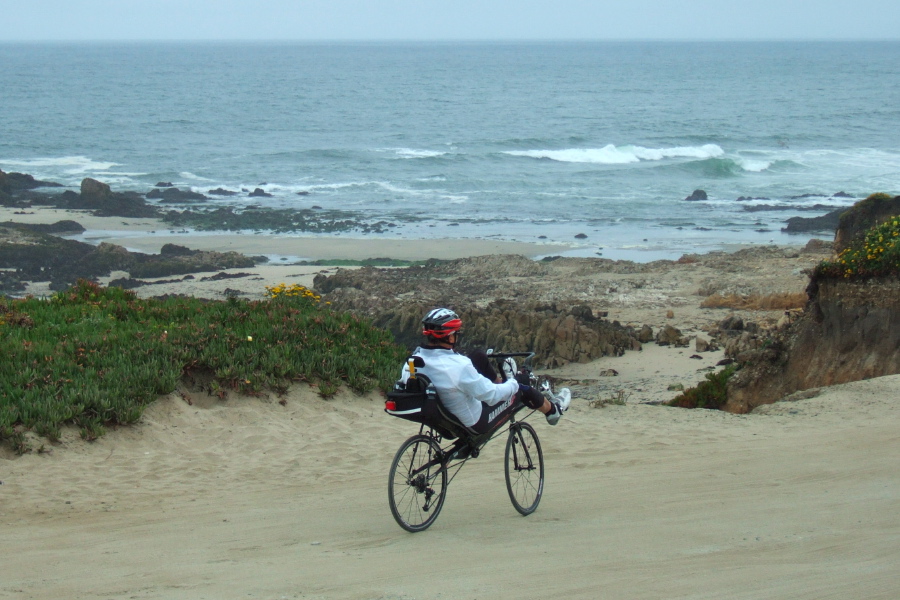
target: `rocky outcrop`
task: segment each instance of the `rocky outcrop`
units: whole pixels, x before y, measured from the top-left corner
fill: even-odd
[[[369,267],[356,270],[341,270],[332,276],[318,275],[314,283],[314,288],[337,308],[366,316],[393,333],[397,341],[411,349],[422,343],[420,319],[427,311],[436,306],[449,306],[458,312],[464,321],[463,349],[474,347],[493,348],[499,351],[536,352],[534,365],[552,367],[574,362],[586,362],[604,356],[617,356],[628,350],[641,348],[634,330],[598,316],[590,307],[578,302],[541,302],[524,293],[520,297],[513,280],[538,279],[547,273],[547,266],[521,256],[485,256],[444,262],[432,261],[424,265],[400,269],[380,269]],[[492,302],[480,300],[493,297]]]
[[[703,189],[698,189],[693,191],[690,195],[683,199],[686,201],[703,201],[708,199],[708,195]]]
[[[67,203],[66,208],[91,210],[95,216],[118,216],[134,218],[147,218],[158,217],[162,214],[155,207],[149,206],[139,194],[133,192],[117,193],[111,191],[110,187],[106,184],[91,178],[86,178],[81,182],[80,195],[70,194],[65,197]]]
[[[218,196],[233,196],[238,195],[239,192],[228,190],[220,187],[214,189],[208,190],[207,194]]]
[[[6,173],[0,170],[0,191],[11,194],[21,191],[34,189],[42,187],[63,187],[59,183],[47,181],[36,180],[32,175],[14,172]]]
[[[15,227],[21,228],[40,233],[45,233],[59,235],[84,233],[85,228],[77,222],[70,220],[63,220],[50,224],[30,224],[10,222],[0,223],[0,226]]]
[[[855,240],[863,236],[866,230],[883,223],[890,218],[900,215],[900,196],[892,197],[886,194],[873,194],[864,200],[858,202],[852,207],[841,214],[835,233],[834,247],[836,254],[845,249]]]
[[[61,187],[61,184],[53,182],[36,180],[32,175],[13,172],[7,173],[0,170],[0,206],[19,207],[26,205],[22,198],[24,192],[43,187]]]
[[[844,208],[839,208],[818,217],[795,217],[789,218],[786,222],[786,226],[781,230],[789,233],[826,232],[833,232],[838,226],[841,215],[848,209]]]
[[[662,346],[672,345],[678,347],[685,347],[689,345],[689,339],[678,329],[670,325],[664,325],[657,334],[656,339],[657,345]]]
[[[168,187],[163,189],[156,189],[152,190],[146,194],[146,198],[151,199],[157,199],[162,203],[186,203],[201,202],[208,199],[206,195],[188,190],[182,190],[176,187]]]
[[[95,246],[73,240],[67,240],[38,231],[32,226],[6,223],[0,225],[0,269],[14,270],[6,277],[4,288],[16,290],[11,281],[51,281],[51,289],[61,289],[81,278],[92,279],[107,275],[116,270],[128,271],[133,277],[159,277],[180,274],[213,271],[239,267],[244,268],[253,266],[258,260],[233,252],[224,253],[199,251],[173,246],[166,248],[167,252],[156,255],[130,252],[122,246],[106,243]]]
[[[826,279],[812,281],[808,290],[810,301],[802,317],[783,332],[765,341],[747,360],[745,367],[729,381],[726,410],[739,413],[749,412],[756,406],[773,402],[796,391],[900,373],[900,278],[889,277],[860,280]]]

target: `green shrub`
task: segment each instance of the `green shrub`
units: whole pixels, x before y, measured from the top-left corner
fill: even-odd
[[[669,406],[685,408],[696,408],[721,409],[727,401],[727,382],[736,370],[736,365],[730,365],[715,373],[708,373],[705,377],[705,381],[700,382],[696,387],[688,389],[668,403]]]
[[[80,426],[84,439],[97,439],[109,425],[133,423],[139,419],[145,406],[159,396],[172,392],[183,375],[193,373],[213,374],[209,390],[223,397],[231,391],[258,395],[267,391],[284,392],[293,381],[316,385],[323,396],[333,395],[341,385],[360,393],[389,388],[406,351],[395,344],[390,334],[353,315],[332,311],[318,296],[299,286],[283,287],[263,301],[230,300],[214,302],[192,298],[140,299],[132,292],[82,281],[49,299],[4,300],[0,307],[0,343],[5,350],[0,358],[0,437],[18,445],[23,430],[30,430],[53,441],[59,437],[62,423]]]
[[[865,278],[900,274],[900,216],[895,216],[887,221],[868,230],[862,238],[851,243],[845,250],[840,253],[835,261],[822,261],[813,272],[815,277]]]

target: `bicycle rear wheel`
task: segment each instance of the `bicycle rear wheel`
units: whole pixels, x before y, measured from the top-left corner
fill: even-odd
[[[520,422],[511,426],[505,450],[505,472],[507,488],[511,502],[517,511],[523,515],[529,515],[535,511],[542,496],[544,477],[544,465],[541,447],[536,432],[528,423]]]
[[[404,529],[410,532],[424,531],[434,522],[440,512],[446,495],[447,481],[447,472],[441,461],[443,454],[438,444],[430,437],[423,435],[416,435],[406,440],[397,451],[390,468],[388,490],[390,509],[397,523]]]

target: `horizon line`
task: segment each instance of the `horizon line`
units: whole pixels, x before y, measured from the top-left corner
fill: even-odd
[[[356,43],[369,44],[412,43],[430,44],[473,43],[652,43],[774,43],[778,42],[793,43],[826,43],[865,42],[875,43],[900,42],[900,36],[893,38],[822,37],[818,38],[769,37],[727,38],[599,38],[437,38],[433,39],[417,38],[89,38],[73,38],[57,39],[43,38],[21,39],[0,39],[0,44],[29,43],[250,43],[254,44],[269,43],[293,43],[316,44]]]

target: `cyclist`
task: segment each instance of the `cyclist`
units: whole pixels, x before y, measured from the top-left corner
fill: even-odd
[[[556,425],[564,411],[568,408],[569,396],[563,396],[561,402],[552,402],[531,386],[511,378],[501,383],[496,382],[492,376],[493,372],[483,351],[476,360],[481,368],[477,369],[472,359],[454,352],[462,327],[462,321],[455,312],[446,308],[438,308],[431,311],[422,319],[423,331],[427,344],[414,350],[413,357],[421,357],[424,365],[416,368],[418,373],[425,375],[433,384],[445,408],[455,415],[463,425],[478,433],[486,432],[512,409],[516,396],[524,404],[543,413],[550,425]],[[405,382],[410,375],[409,366],[405,364],[401,378]],[[519,377],[528,382],[528,374],[520,372]]]

